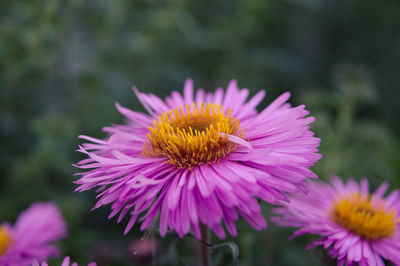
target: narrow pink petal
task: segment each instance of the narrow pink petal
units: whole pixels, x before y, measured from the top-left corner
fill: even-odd
[[[247,116],[252,112],[250,111],[256,111],[255,109],[265,96],[265,92],[266,91],[262,90],[258,92],[257,93],[248,103],[247,103],[239,110],[241,111],[237,113],[236,117],[239,119],[241,119]]]
[[[365,178],[363,178],[360,183],[360,189],[362,194],[364,195],[368,195],[369,193],[369,187],[368,180]]]
[[[373,195],[376,197],[381,197],[379,198],[383,197],[383,196],[386,192],[389,186],[389,183],[387,182],[383,182],[376,190]]]
[[[196,93],[195,101],[196,103],[200,103],[204,102],[205,98],[204,99],[205,95],[205,91],[202,89],[198,89]]]
[[[399,201],[400,191],[400,190],[395,190],[391,192],[385,199],[386,204],[390,207],[391,206],[397,204],[399,204],[398,199]]]
[[[78,138],[83,139],[96,143],[100,144],[104,144],[108,143],[106,141],[95,138],[90,137],[85,135],[79,135]]]
[[[224,97],[224,92],[222,88],[217,88],[214,94],[214,97],[213,102],[217,104],[221,104]]]
[[[148,103],[143,99],[142,95],[138,90],[136,87],[132,87],[132,88],[138,99],[142,105],[151,116],[155,117],[157,116],[154,112],[150,107]]]
[[[70,264],[70,257],[66,256],[68,257],[65,257],[63,261],[61,266],[69,266]]]
[[[245,147],[251,150],[252,150],[252,147],[250,143],[241,138],[237,136],[224,133],[219,133],[221,137],[228,136],[228,140],[232,142]]]
[[[117,102],[116,101],[115,105],[118,111],[126,117],[133,121],[140,123],[144,125],[150,125],[153,119],[150,117],[146,115],[141,113],[135,112],[127,108],[123,107]]]
[[[202,195],[202,196],[207,197],[211,195],[212,191],[212,190],[208,185],[206,182],[205,177],[201,174],[200,169],[193,169],[194,175],[196,179],[196,183],[199,190]]]
[[[266,116],[274,111],[278,108],[290,98],[290,94],[291,93],[287,92],[281,95],[276,99],[260,113],[260,116]]]
[[[189,104],[190,105],[193,101],[193,96],[194,90],[193,85],[193,81],[192,79],[188,79],[185,81],[184,90],[184,98],[185,104]]]
[[[131,229],[135,223],[138,216],[138,214],[133,214],[135,215],[131,215],[130,221],[129,221],[127,226],[126,227],[124,231],[124,235],[126,235]]]
[[[163,201],[161,209],[160,222],[160,233],[163,238],[165,236],[168,229],[168,224],[169,210],[167,206],[167,201]]]

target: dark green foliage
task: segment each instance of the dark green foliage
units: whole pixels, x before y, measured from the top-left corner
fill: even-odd
[[[133,262],[128,247],[132,240],[143,236],[136,226],[128,236],[122,237],[124,223],[117,225],[114,220],[108,221],[106,208],[90,213],[94,201],[94,192],[74,194],[73,175],[77,170],[71,164],[84,157],[74,151],[80,142],[76,137],[81,133],[102,138],[101,127],[123,121],[114,107],[115,100],[132,109],[143,110],[130,88],[134,84],[140,89],[164,96],[174,89],[180,90],[186,77],[193,77],[196,86],[210,90],[218,86],[225,86],[231,78],[238,78],[240,86],[249,88],[253,92],[266,87],[268,94],[264,106],[276,96],[287,90],[292,91],[294,104],[305,104],[317,119],[312,128],[322,140],[321,151],[324,157],[314,169],[325,181],[332,174],[355,178],[368,177],[374,187],[388,179],[392,189],[400,186],[399,125],[398,120],[400,92],[397,85],[400,56],[400,15],[400,1],[388,0],[380,4],[372,0],[208,1],[176,1],[41,0],[1,0],[0,8],[0,221],[15,221],[18,213],[35,201],[53,200],[59,205],[69,224],[70,236],[60,244],[64,253],[83,263],[95,259],[102,265],[125,265]],[[321,265],[323,260],[320,250],[304,251],[303,246],[314,237],[304,237],[287,242],[287,238],[292,231],[271,224],[268,231],[257,233],[244,223],[239,223],[239,237],[227,240],[239,243],[241,265]],[[162,241],[158,263],[165,265],[188,265],[193,263],[192,258],[194,241],[190,236],[180,241],[176,235],[169,235]],[[219,249],[212,254],[221,266],[230,262],[229,250]],[[266,218],[270,213],[265,209]]]

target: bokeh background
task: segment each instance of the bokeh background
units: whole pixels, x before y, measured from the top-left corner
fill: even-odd
[[[87,0],[1,0],[0,5],[0,221],[14,222],[19,212],[35,201],[54,201],[59,205],[69,225],[69,237],[59,243],[63,253],[82,263],[96,260],[99,265],[147,265],[152,263],[150,246],[157,247],[156,265],[196,265],[196,243],[190,236],[180,240],[174,233],[161,240],[155,231],[155,244],[140,240],[144,235],[137,226],[126,236],[122,235],[126,221],[118,225],[115,220],[107,220],[108,208],[89,212],[94,203],[94,193],[74,193],[73,175],[77,170],[71,165],[84,157],[74,151],[80,142],[76,135],[85,134],[100,138],[107,136],[100,130],[104,126],[124,121],[113,105],[117,101],[132,109],[143,110],[130,88],[133,84],[143,91],[149,91],[164,96],[174,90],[181,90],[186,77],[194,78],[195,86],[211,90],[218,86],[226,86],[231,78],[238,78],[239,86],[249,88],[253,94],[260,89],[267,89],[267,97],[261,107],[265,106],[284,91],[292,92],[291,102],[296,105],[305,104],[317,120],[311,127],[322,140],[321,152],[325,157],[312,169],[325,181],[334,173],[346,178],[367,176],[374,187],[384,180],[389,180],[392,189],[400,187],[400,92],[398,84],[400,64],[400,0],[387,0],[379,3],[373,0],[301,0],[195,1],[179,0],[163,1],[147,0],[131,1]],[[239,237],[226,239],[240,245],[240,265],[325,265],[322,250],[303,251],[304,244],[316,237],[306,236],[287,242],[287,238],[293,230],[279,228],[271,223],[266,231],[256,232],[243,222],[239,222]],[[212,253],[216,265],[230,265],[229,249],[220,248]],[[264,204],[266,218],[270,207]]]

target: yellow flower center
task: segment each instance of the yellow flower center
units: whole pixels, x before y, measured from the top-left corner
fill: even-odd
[[[170,164],[175,165],[179,168],[187,168],[191,169],[195,166],[205,163],[211,163],[218,162],[236,148],[237,144],[229,141],[226,134],[235,135],[238,131],[240,125],[239,120],[231,116],[231,109],[225,113],[223,106],[216,104],[194,103],[191,105],[182,106],[161,114],[158,119],[153,121],[153,126],[149,128],[149,132],[147,135],[147,141],[143,148],[143,155],[147,157],[167,157]]]
[[[396,230],[396,225],[399,221],[399,219],[396,220],[396,211],[392,209],[387,210],[383,202],[372,204],[372,195],[362,196],[358,193],[356,193],[343,198],[344,197],[336,197],[334,205],[331,215],[333,220],[340,225],[354,233],[363,237],[368,240],[372,240],[380,238],[386,238],[392,236]]]
[[[0,226],[0,256],[2,256],[6,251],[11,243],[11,237],[8,231],[5,226]]]

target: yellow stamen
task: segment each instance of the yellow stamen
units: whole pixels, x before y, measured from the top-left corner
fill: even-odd
[[[160,115],[157,120],[153,120],[153,126],[149,128],[149,132],[147,135],[148,142],[146,142],[143,148],[143,155],[147,157],[168,157],[168,163],[175,165],[179,168],[187,168],[191,169],[195,166],[204,163],[211,163],[218,162],[236,148],[237,144],[228,141],[228,136],[222,133],[241,136],[241,134],[237,134],[240,124],[238,120],[231,116],[231,110],[225,112],[222,106],[217,104],[194,103],[190,105],[181,106]]]
[[[343,197],[336,197],[334,205],[331,215],[333,220],[343,227],[348,229],[352,232],[368,240],[372,240],[380,238],[386,238],[392,236],[396,230],[396,225],[399,221],[396,217],[396,211],[392,209],[387,210],[383,202],[377,202],[376,199],[373,205],[372,200],[373,195],[363,196],[358,193]]]
[[[8,231],[5,226],[0,226],[0,256],[2,256],[6,251],[11,243],[11,237]]]

